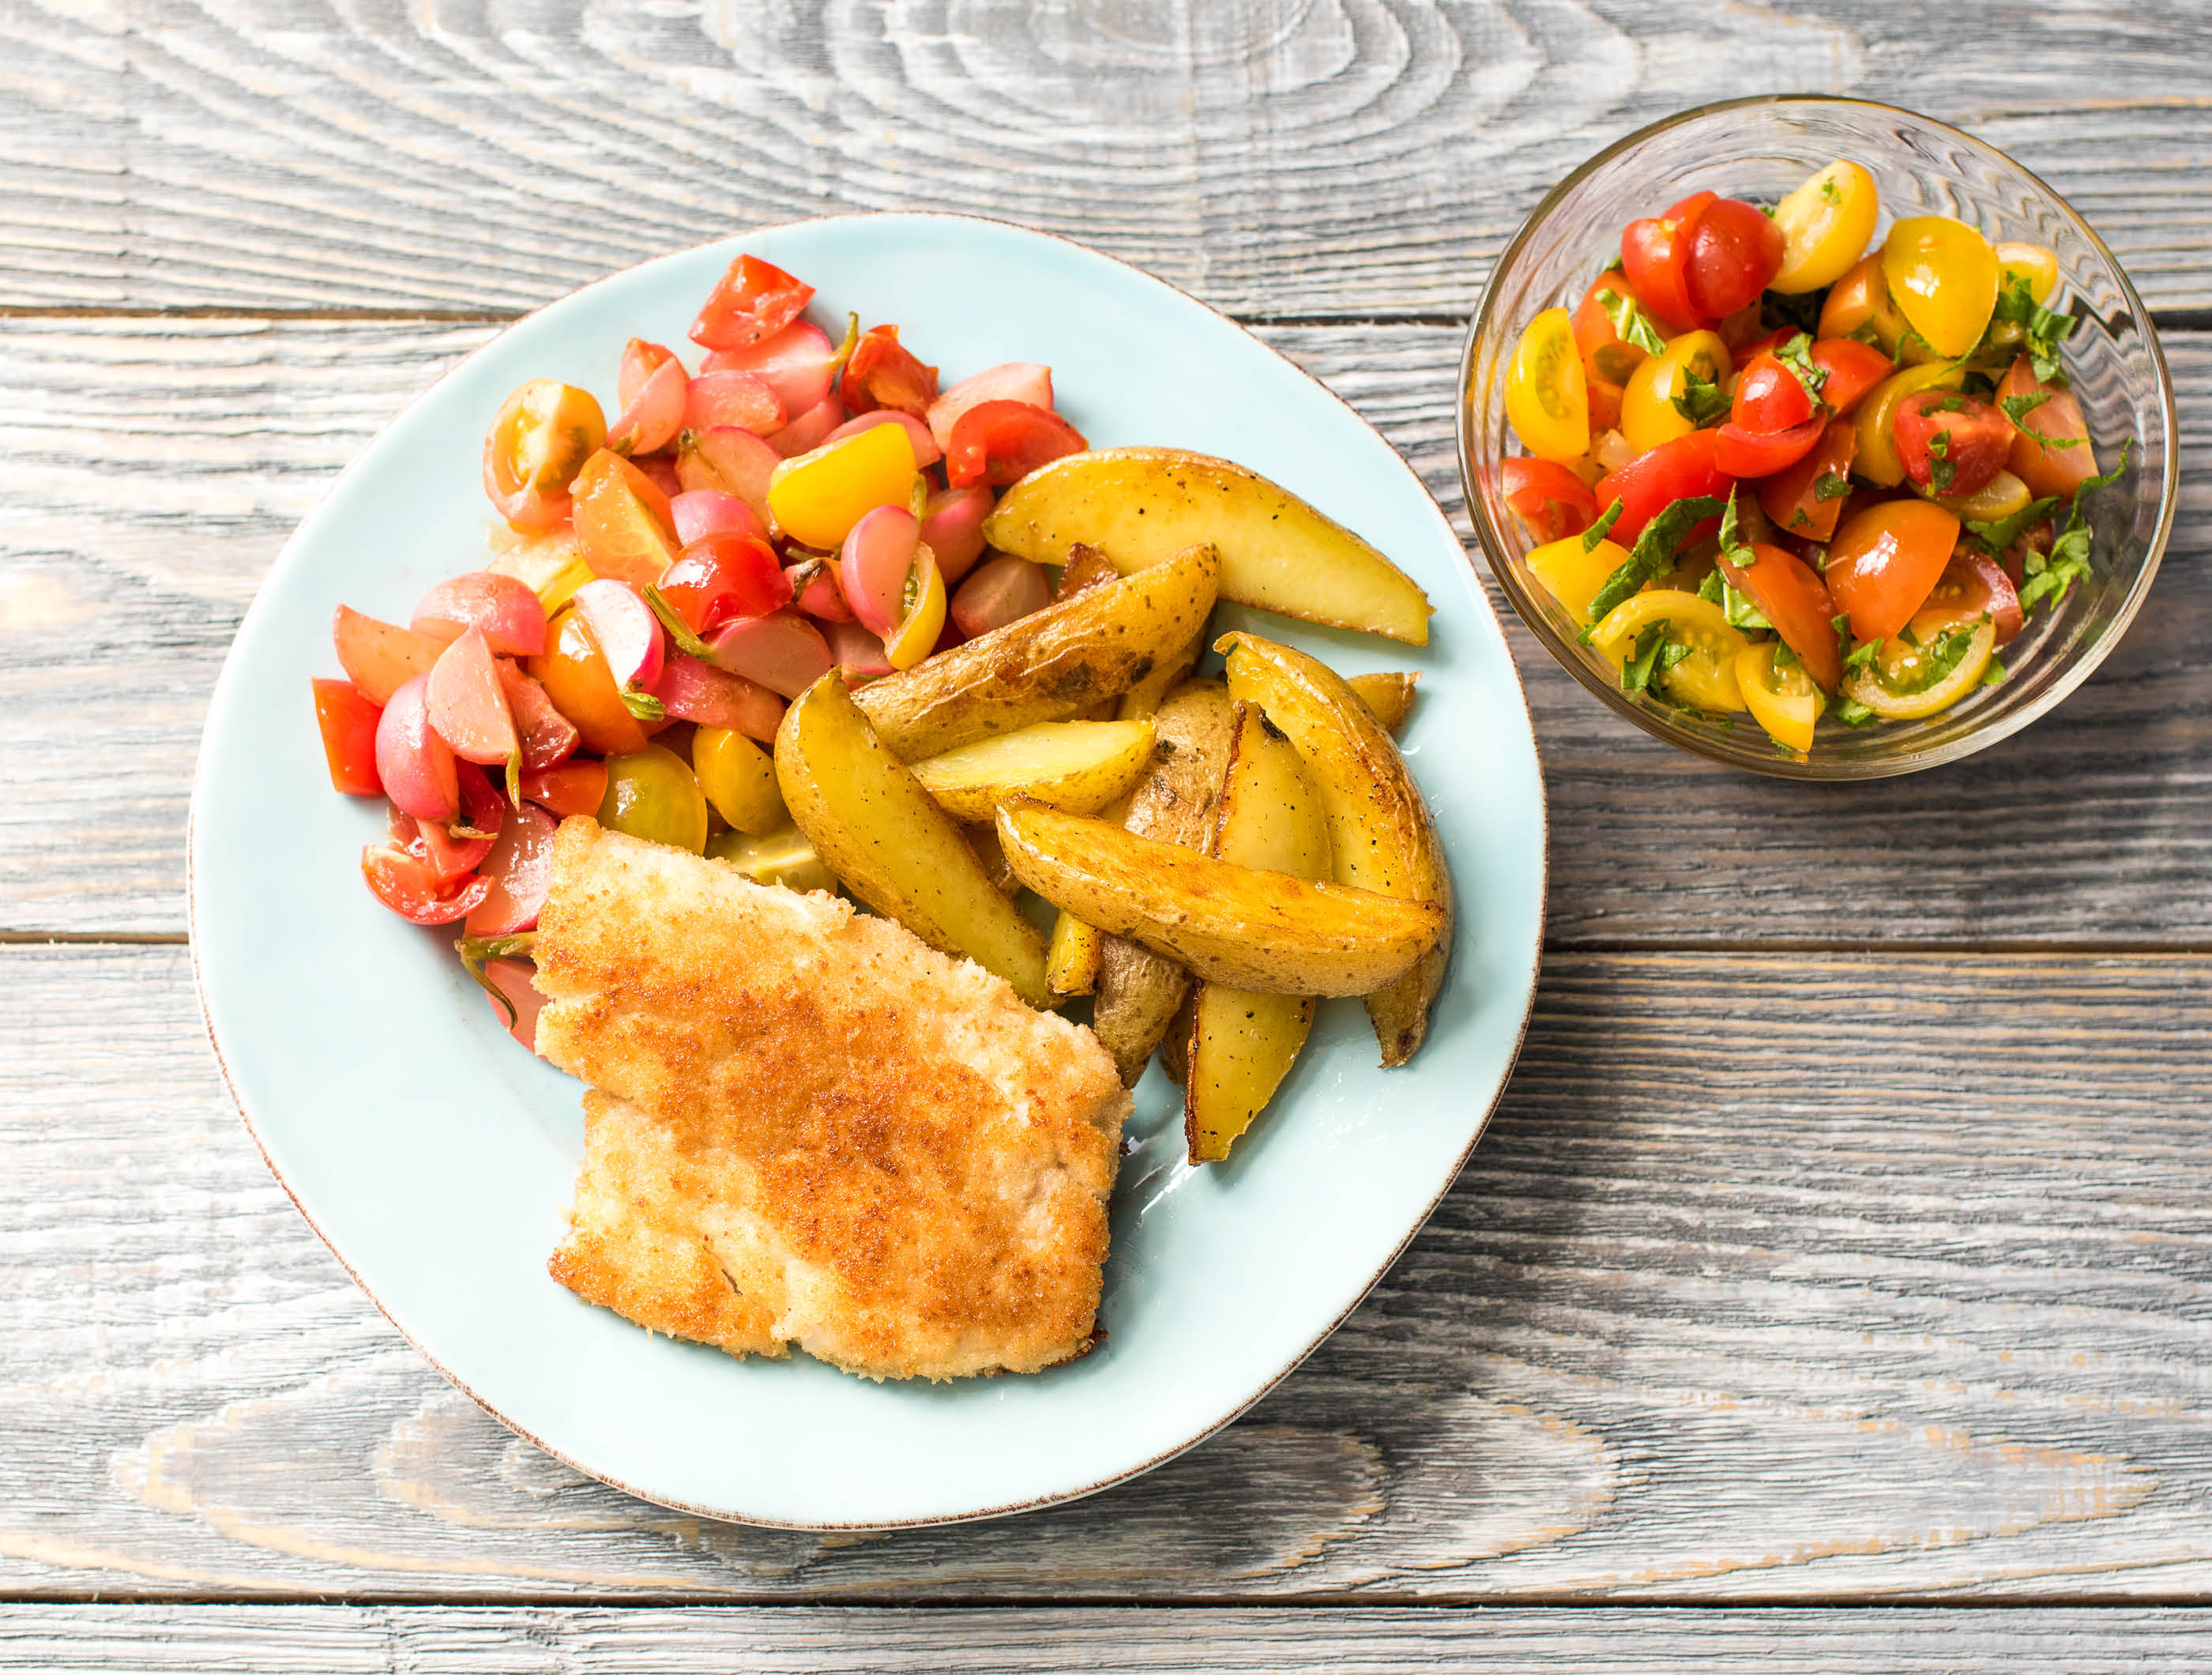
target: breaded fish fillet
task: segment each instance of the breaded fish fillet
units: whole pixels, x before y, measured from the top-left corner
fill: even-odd
[[[651,1329],[744,1353],[782,1355],[792,1343],[846,1370],[879,1380],[1037,1370],[1083,1353],[1091,1342],[1108,1243],[1106,1209],[1129,1102],[1109,1057],[1088,1030],[1026,1008],[1004,981],[832,896],[756,885],[721,863],[612,833],[580,817],[561,826],[538,939],[538,1051],[586,1081],[586,1148],[567,1237],[550,1264],[560,1282]]]

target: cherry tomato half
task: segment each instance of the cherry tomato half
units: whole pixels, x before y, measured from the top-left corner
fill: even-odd
[[[482,463],[483,479],[489,498],[511,526],[527,533],[551,529],[569,514],[568,485],[604,443],[606,431],[603,411],[590,393],[552,380],[535,379],[522,384],[507,399],[487,434]]]
[[[1586,375],[1576,345],[1571,319],[1565,309],[1553,308],[1539,313],[1521,332],[1508,373],[1505,399],[1508,422],[1524,448],[1534,456],[1565,465],[1579,458],[1588,451],[1590,441]]]
[[[312,684],[318,722],[334,789],[348,795],[380,795],[384,792],[376,768],[376,732],[382,711],[348,680],[314,678]]]
[[[950,485],[957,489],[986,483],[995,487],[1006,487],[1054,460],[1086,450],[1088,444],[1081,434],[1054,413],[1026,402],[1008,399],[983,401],[968,408],[953,424],[946,448],[945,466]]]
[[[1717,319],[1733,314],[1757,302],[1781,267],[1784,252],[1784,235],[1773,220],[1754,205],[1736,199],[1717,198],[1698,216],[1691,235],[1686,273],[1689,300],[1702,314]]]
[[[2008,467],[2035,496],[2071,498],[2080,483],[2096,473],[2098,462],[2078,401],[2068,389],[2037,381],[2029,358],[2024,356],[2014,363],[1996,391],[1999,403],[2039,395],[2044,398],[2021,414],[2008,447]]]
[[[2001,649],[2020,632],[2025,618],[2014,584],[2001,566],[1987,555],[1963,549],[1954,556],[1915,621],[1954,624],[1989,618],[1996,630],[1996,645]]]
[[[1808,357],[1828,375],[1821,390],[1821,400],[1832,413],[1848,413],[1871,388],[1894,372],[1894,362],[1875,347],[1850,338],[1815,339],[1808,351]]]
[[[1750,549],[1758,561],[1747,569],[1736,566],[1724,552],[1718,562],[1731,587],[1750,598],[1804,666],[1807,673],[1825,691],[1833,691],[1843,677],[1841,653],[1832,620],[1838,612],[1821,578],[1797,557],[1779,546],[1755,542]]]
[[[1926,502],[1907,499],[1881,503],[1847,519],[1831,544],[1825,579],[1836,606],[1850,614],[1852,633],[1860,641],[1886,640],[1906,624],[1927,599],[1951,558],[1960,532],[1959,520],[1950,512]]]
[[[800,315],[815,289],[781,270],[748,254],[733,262],[708,296],[690,333],[693,340],[709,349],[743,349],[783,329]]]
[[[1617,266],[1607,271],[1592,283],[1571,316],[1572,332],[1590,378],[1622,386],[1650,351],[1621,339],[1607,308],[1607,295],[1632,301],[1634,293],[1624,272]]]
[[[1674,403],[1686,395],[1691,376],[1716,386],[1729,375],[1731,356],[1724,341],[1712,332],[1687,332],[1668,341],[1662,352],[1644,361],[1632,375],[1622,397],[1619,425],[1631,449],[1639,454],[1688,434],[1699,427]]]
[[[1771,351],[1756,356],[1744,368],[1737,382],[1731,406],[1731,419],[1738,428],[1754,434],[1770,434],[1790,430],[1816,416],[1820,407],[1796,370]]]
[[[1858,445],[1857,429],[1851,420],[1840,417],[1828,419],[1816,444],[1799,462],[1768,477],[1759,484],[1759,502],[1775,528],[1790,535],[1816,542],[1826,542],[1833,534],[1849,490],[1849,472]]]
[[[1791,295],[1818,290],[1836,282],[1863,256],[1878,216],[1878,191],[1869,174],[1859,164],[1840,160],[1819,171],[1779,202],[1773,219],[1786,242],[1783,267],[1769,283],[1771,289]]]
[[[1609,533],[1618,541],[1632,544],[1654,516],[1678,499],[1699,496],[1726,497],[1734,481],[1716,462],[1717,432],[1703,429],[1653,448],[1599,481],[1593,496],[1601,509],[1618,497],[1623,503],[1623,513]]]
[[[1999,262],[1994,248],[1978,229],[1949,216],[1925,216],[1903,218],[1892,226],[1882,250],[1882,271],[1892,300],[1908,322],[1940,358],[1964,356],[1979,340],[1992,318],[1999,281]]]
[[[1719,470],[1737,479],[1764,478],[1786,469],[1803,460],[1821,440],[1826,422],[1817,415],[1789,429],[1772,433],[1753,433],[1732,422],[1721,425],[1715,433],[1714,462]]]
[[[441,892],[429,862],[389,845],[369,845],[363,850],[362,864],[366,880],[380,902],[411,923],[422,925],[441,925],[458,922],[482,903],[491,889],[489,880],[470,878],[448,894]]]
[[[1951,497],[1971,496],[1987,485],[2004,466],[2014,435],[2011,423],[1998,407],[1949,391],[1932,390],[1909,395],[1898,404],[1893,423],[1893,444],[1907,476],[1917,487]]]
[[[874,326],[861,337],[844,369],[840,392],[848,412],[856,415],[888,408],[921,417],[939,394],[938,368],[924,364],[898,341],[898,327],[889,324]]]
[[[1590,489],[1563,466],[1535,458],[1516,457],[1504,460],[1500,478],[1504,498],[1532,539],[1540,545],[1583,533],[1597,516],[1599,509]]]
[[[761,539],[738,532],[726,531],[708,534],[684,549],[681,556],[663,572],[657,585],[660,593],[696,635],[705,636],[730,621],[760,616],[791,603],[791,584],[779,564],[774,547]]]
[[[1683,200],[1662,216],[1630,222],[1622,234],[1622,265],[1640,306],[1671,334],[1700,329],[1711,324],[1692,299],[1687,272],[1688,260],[1698,218],[1718,199],[1716,193],[1702,192]]]

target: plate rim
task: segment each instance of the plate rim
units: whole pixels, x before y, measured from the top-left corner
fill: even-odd
[[[242,1093],[216,1030],[198,930],[201,904],[195,864],[197,833],[208,770],[204,726],[196,758],[185,836],[186,938],[200,1020],[231,1101],[270,1174],[339,1266],[403,1340],[447,1382],[509,1432],[581,1475],[636,1499],[690,1516],[761,1528],[828,1533],[922,1529],[983,1521],[1079,1501],[1146,1474],[1206,1441],[1245,1414],[1297,1370],[1365,1302],[1455,1185],[1505,1097],[1527,1037],[1543,963],[1550,870],[1548,789],[1533,713],[1505,627],[1462,537],[1411,461],[1372,423],[1316,375],[1236,319],[1182,288],[1110,253],[1061,234],[992,216],[945,210],[854,210],[745,227],[714,239],[656,253],[577,285],[501,324],[495,334],[453,363],[380,425],[288,534],[248,604],[209,695],[209,708],[232,675],[239,637],[273,574],[317,512],[361,466],[373,445],[519,326],[561,302],[610,284],[654,263],[823,223],[852,221],[971,223],[1072,249],[1199,308],[1295,373],[1382,443],[1461,555],[1468,593],[1494,628],[1527,733],[1534,773],[1536,827],[1535,909],[1517,1027],[1500,1069],[1497,1087],[1433,1193],[1347,1304],[1241,1401],[1170,1447],[1077,1487],[959,1513],[890,1519],[813,1520],[753,1515],[651,1492],[573,1456],[509,1417],[404,1325],[301,1200],[276,1164]]]

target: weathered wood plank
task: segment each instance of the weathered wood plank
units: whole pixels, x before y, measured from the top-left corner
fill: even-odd
[[[989,1525],[835,1540],[680,1519],[579,1478],[511,1437],[430,1372],[356,1293],[262,1168],[201,1045],[181,948],[0,948],[0,1589],[18,1596],[346,1592],[412,1599],[677,1594],[759,1600],[1390,1599],[1472,1602],[1593,1598],[1762,1601],[2207,1597],[2212,1269],[2212,959],[1558,955],[1550,961],[1520,1072],[1471,1167],[1379,1291],[1298,1374],[1223,1436],[1143,1480],[1077,1506]]]
[[[180,930],[183,844],[190,770],[205,697],[244,606],[289,528],[393,411],[493,329],[488,326],[197,320],[15,320],[0,341],[0,386],[15,393],[0,423],[0,685],[11,722],[0,756],[0,926],[33,930]],[[2212,899],[2200,886],[2212,861],[2212,667],[2202,655],[2212,474],[2212,336],[2178,333],[2168,344],[2185,412],[2184,513],[2153,604],[2094,682],[2039,726],[1960,766],[1871,786],[1825,789],[1752,780],[1691,759],[1620,722],[1568,678],[1501,605],[1537,720],[1555,825],[1550,927],[1553,938],[2173,939],[2200,942],[2212,933]],[[1349,397],[1413,460],[1464,529],[1450,436],[1455,332],[1401,327],[1272,328],[1267,335]]]
[[[1663,113],[1756,88],[1845,92],[1927,110],[2002,145],[2066,193],[2121,254],[2154,305],[2212,302],[2202,262],[2212,144],[2198,100],[2212,30],[2200,9],[1960,8],[1936,52],[1917,11],[1829,0],[1776,11],[1723,3],[1271,0],[1190,5],[855,0],[775,9],[690,4],[333,5],[324,0],[20,0],[0,16],[0,305],[528,308],[614,267],[752,223],[853,209],[922,207],[1004,216],[1096,243],[1248,314],[1462,313],[1514,226],[1548,186],[1600,146]]]
[[[1324,1661],[1371,1675],[1425,1675],[1443,1662],[1604,1675],[2045,1675],[2122,1670],[2153,1675],[2201,1670],[2212,1648],[2205,1614],[2181,1609],[1647,1611],[1578,1607],[1463,1610],[1043,1608],[946,1610],[379,1606],[15,1605],[0,1608],[0,1668],[70,1675],[220,1669],[240,1675],[310,1669],[324,1675],[385,1675],[394,1668],[437,1670],[441,1675],[527,1675],[553,1668],[579,1675],[699,1666],[738,1667],[763,1675],[888,1675],[944,1670],[957,1648],[957,1666],[970,1675],[1104,1671],[1308,1672]]]

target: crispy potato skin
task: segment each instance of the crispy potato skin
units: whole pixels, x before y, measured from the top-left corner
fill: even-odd
[[[1125,575],[1157,563],[1191,541],[1212,541],[1220,549],[1223,598],[1309,621],[1378,633],[1413,644],[1426,644],[1431,607],[1421,589],[1381,552],[1289,491],[1227,460],[1171,449],[1118,448],[1074,454],[1031,473],[1009,491],[985,523],[987,540],[996,549],[1042,563],[1060,563],[1079,543],[1097,545]]]
[[[1292,742],[1307,765],[1328,817],[1337,882],[1436,905],[1443,925],[1436,943],[1409,971],[1366,999],[1386,1067],[1404,1063],[1421,1045],[1449,956],[1453,898],[1449,871],[1427,805],[1382,724],[1345,679],[1310,655],[1259,636],[1235,632],[1217,642],[1216,649],[1228,655],[1229,687],[1237,697],[1258,704]]]
[[[853,699],[890,751],[902,761],[911,761],[1042,722],[1064,719],[1117,698],[1200,633],[1216,600],[1218,555],[1201,541],[1150,570],[1092,588],[861,689]]]
[[[1089,922],[1174,959],[1202,980],[1267,994],[1369,995],[1401,977],[1435,943],[1445,915],[1437,904],[1237,866],[1180,846],[1140,837],[1103,821],[1022,803],[999,811],[1000,842],[1018,876],[1048,900]]]
[[[1225,687],[1218,681],[1184,682],[1154,711],[1155,744],[1152,765],[1130,795],[1121,823],[1138,834],[1197,849],[1207,843],[1228,758],[1233,720]],[[1176,962],[1123,937],[1104,935],[1099,953],[1093,1028],[1115,1058],[1127,1086],[1134,1086],[1190,990],[1190,974]]]
[[[899,922],[934,948],[969,958],[1004,978],[1032,1006],[1048,1006],[1042,938],[1020,910],[1000,890],[956,825],[875,734],[834,671],[792,703],[779,729],[775,752],[779,784],[794,821],[837,879],[875,911]]]

